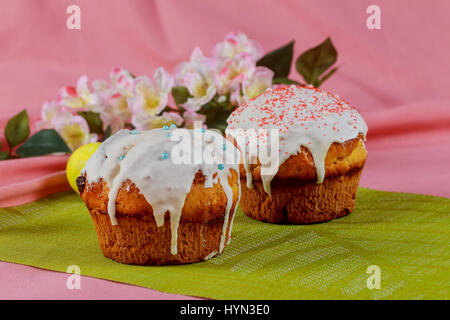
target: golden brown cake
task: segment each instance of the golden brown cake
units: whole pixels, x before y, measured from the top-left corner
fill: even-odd
[[[275,223],[306,224],[326,221],[344,216],[353,211],[360,176],[367,157],[364,141],[367,130],[366,124],[357,111],[339,98],[317,88],[292,86],[290,87],[271,90],[240,106],[228,119],[227,137],[238,146],[243,155],[240,173],[242,194],[240,204],[245,214],[257,220]],[[272,156],[270,164],[260,161],[260,151],[265,144]],[[256,138],[257,152],[252,153],[249,141]],[[272,145],[273,141],[279,144]]]
[[[145,265],[179,264],[200,261],[212,258],[220,253],[230,240],[232,224],[240,193],[237,165],[196,163],[177,163],[171,156],[171,151],[179,142],[171,140],[175,128],[165,128],[143,132],[122,130],[104,142],[89,160],[82,174],[77,180],[80,193],[91,215],[98,237],[101,250],[105,256],[121,263]],[[202,150],[214,143],[222,149],[225,143],[231,153],[235,147],[215,132],[208,131],[201,135],[213,135],[217,140],[204,142]],[[177,129],[184,130],[192,136],[193,130]],[[184,147],[193,146],[189,141]]]

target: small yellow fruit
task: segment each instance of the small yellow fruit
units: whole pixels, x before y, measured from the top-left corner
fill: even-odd
[[[69,183],[73,190],[78,193],[78,188],[76,182],[77,177],[79,176],[87,161],[95,152],[101,144],[99,141],[98,143],[92,143],[84,145],[75,150],[70,157],[67,163],[66,170],[66,176]]]

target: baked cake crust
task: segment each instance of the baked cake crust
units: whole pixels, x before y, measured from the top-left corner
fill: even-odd
[[[361,135],[356,138],[340,143],[333,143],[329,149],[325,159],[325,177],[335,176],[344,174],[354,168],[359,168],[363,166],[367,157],[367,152],[365,149],[362,136]],[[295,155],[290,156],[279,168],[277,173],[275,179],[294,179],[317,181],[317,173],[313,157],[309,150],[301,145],[301,152]],[[257,164],[250,164],[250,171],[254,181],[261,180],[261,165],[258,159]],[[241,178],[246,178],[246,172],[243,164],[240,164],[240,174]]]
[[[334,143],[330,148],[325,160],[325,170],[326,174],[323,183],[318,184],[316,181],[317,177],[313,159],[308,149],[302,147],[302,152],[289,158],[280,167],[279,171],[271,183],[271,195],[267,194],[264,189],[260,174],[260,166],[255,164],[252,168],[253,182],[252,188],[247,187],[244,168],[240,167],[242,195],[240,204],[245,214],[257,220],[275,223],[306,224],[322,222],[344,216],[353,211],[360,176],[367,157],[367,152],[360,137],[341,143]]]
[[[79,177],[78,182],[80,194],[90,213],[96,229],[101,250],[105,256],[121,263],[145,265],[179,264],[196,262],[211,258],[219,253],[219,248],[225,216],[227,201],[226,195],[220,183],[214,184],[212,188],[204,188],[205,176],[199,171],[195,177],[190,191],[187,195],[182,212],[178,229],[177,254],[172,256],[170,249],[171,240],[170,215],[166,212],[164,226],[157,227],[152,208],[131,180],[126,181],[120,189],[116,201],[116,213],[117,225],[112,225],[107,211],[109,186],[102,180],[97,183],[89,184],[84,177]],[[227,225],[225,244],[229,241],[232,223],[239,196],[239,187],[237,171],[231,170],[228,182],[233,192],[233,203]]]

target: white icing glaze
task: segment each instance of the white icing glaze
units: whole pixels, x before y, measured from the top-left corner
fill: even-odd
[[[301,146],[308,148],[313,156],[317,174],[317,183],[322,183],[325,177],[325,167],[324,163],[326,155],[331,145],[335,142],[341,143],[355,138],[361,133],[365,139],[367,131],[366,123],[357,111],[337,96],[310,86],[306,87],[291,86],[273,90],[269,89],[264,93],[242,105],[233,112],[227,120],[228,124],[227,133],[237,129],[247,130],[252,129],[278,129],[279,137],[278,166],[273,174],[262,175],[261,177],[265,191],[270,195],[270,183],[281,165],[291,156],[301,152]],[[247,186],[252,188],[252,175],[250,171],[250,161],[252,154],[248,152],[246,145],[236,140],[239,147],[243,153],[243,161],[246,172]],[[260,160],[260,153],[256,155]]]
[[[233,158],[239,153],[232,143],[226,140],[219,134],[213,131],[209,130],[204,133],[200,130],[193,130],[166,128],[140,132],[125,130],[121,130],[101,144],[99,148],[87,162],[82,174],[86,174],[87,184],[98,182],[102,179],[109,185],[108,212],[112,225],[117,225],[116,214],[116,199],[118,191],[126,180],[132,181],[152,207],[157,227],[163,226],[165,213],[170,212],[171,240],[171,251],[173,255],[177,254],[178,226],[186,197],[190,190],[197,172],[201,171],[205,178],[204,188],[210,188],[219,182],[227,197],[227,203],[220,244],[219,253],[223,250],[227,236],[227,227],[230,213],[233,202],[233,192],[227,178],[230,174],[230,168],[239,173],[237,161],[227,163],[218,162],[231,154]],[[177,162],[172,151],[180,150],[182,146],[186,152],[180,154],[186,156],[188,160],[201,154],[200,161],[187,161],[183,163]]]

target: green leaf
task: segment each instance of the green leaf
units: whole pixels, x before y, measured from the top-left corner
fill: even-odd
[[[172,88],[172,95],[176,104],[177,105],[184,104],[187,100],[191,96],[187,88],[183,86],[176,86]]]
[[[20,157],[25,157],[40,156],[59,152],[70,153],[71,151],[65,142],[61,137],[55,130],[51,129],[46,129],[38,132],[28,139],[22,146],[18,148],[16,154]]]
[[[165,112],[169,112],[178,111],[183,108],[181,107],[175,107],[175,108],[168,105],[165,108],[159,112],[158,115],[160,115],[164,113]]]
[[[24,110],[19,113],[10,119],[7,124],[4,131],[5,137],[11,149],[21,143],[26,140],[30,133],[29,122],[27,111]]]
[[[91,133],[102,134],[103,132],[103,123],[101,119],[99,114],[91,111],[86,111],[88,112],[78,112],[79,115],[83,117],[86,121],[89,127],[89,129]]]
[[[223,134],[228,126],[226,121],[231,113],[232,113],[233,109],[219,107],[218,105],[215,105],[208,103],[203,105],[199,113],[206,115],[206,119],[205,124],[210,128],[214,128],[220,130]]]
[[[324,82],[332,75],[338,70],[338,67],[336,67],[331,70],[324,76],[320,79],[316,87],[318,87]]]
[[[330,38],[327,38],[324,42],[315,47],[308,50],[299,56],[296,61],[296,69],[302,76],[307,83],[315,85],[319,84],[319,77],[330,67],[336,62],[337,58],[337,52],[335,48],[332,43]]]
[[[292,84],[297,85],[304,85],[294,80],[289,79],[284,77],[280,77],[278,78],[274,78],[272,82],[274,84],[286,84],[288,85]]]
[[[268,53],[257,62],[257,66],[264,66],[270,69],[275,73],[274,78],[283,77],[287,78],[290,72],[291,64],[292,64],[293,52],[294,41],[292,41],[287,44],[279,48]]]
[[[9,154],[5,152],[0,152],[0,161],[3,160],[9,159]]]
[[[112,129],[110,125],[108,125],[104,133],[103,132],[102,141],[104,141],[111,136],[112,132]]]

